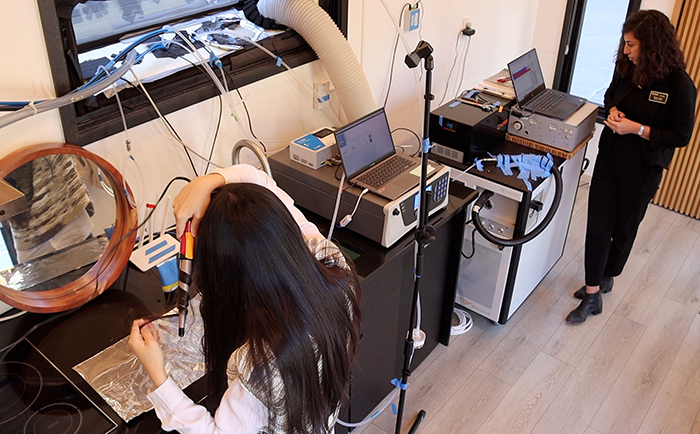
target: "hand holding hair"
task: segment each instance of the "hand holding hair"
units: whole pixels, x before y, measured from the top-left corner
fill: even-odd
[[[184,232],[187,221],[191,218],[191,229],[192,235],[196,237],[199,224],[206,211],[210,201],[210,195],[215,189],[225,185],[225,180],[223,176],[214,172],[194,179],[189,184],[185,185],[173,200],[173,209],[175,217],[177,229],[177,238],[180,239]]]

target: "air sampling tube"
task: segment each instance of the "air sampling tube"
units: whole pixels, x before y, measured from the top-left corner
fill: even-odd
[[[98,93],[111,85],[121,78],[132,66],[137,54],[134,50],[127,54],[126,59],[118,69],[104,79],[88,87],[72,91],[64,96],[49,100],[36,104],[31,104],[26,106],[19,110],[7,115],[0,117],[0,129],[20,120],[51,110],[56,109],[71,104]]]

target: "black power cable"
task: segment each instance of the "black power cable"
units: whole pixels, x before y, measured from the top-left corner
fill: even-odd
[[[488,190],[484,190],[474,204],[472,211],[472,219],[475,229],[488,241],[501,247],[512,247],[524,244],[530,241],[540,234],[549,224],[553,218],[560,204],[563,188],[563,184],[561,174],[556,165],[553,165],[551,174],[554,178],[556,191],[552,205],[540,224],[530,232],[521,237],[508,240],[500,238],[490,233],[482,224],[479,213],[486,203],[495,193]],[[496,159],[483,159],[482,162],[487,163],[493,163],[497,161]]]

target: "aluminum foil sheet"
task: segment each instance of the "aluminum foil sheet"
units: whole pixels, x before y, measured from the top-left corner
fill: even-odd
[[[0,284],[16,290],[29,290],[33,291],[47,289],[53,289],[61,285],[54,285],[50,281],[69,272],[79,269],[87,265],[97,262],[106,249],[109,241],[104,234],[96,237],[92,237],[85,241],[74,246],[29,262],[18,264],[17,266],[0,271]]]
[[[141,363],[129,347],[128,336],[94,356],[73,367],[102,397],[123,420],[127,422],[139,415],[153,408],[146,395],[153,385]],[[177,315],[159,319],[153,322],[157,328],[164,355],[166,370],[174,381],[183,389],[205,374],[204,358],[201,345],[203,333],[203,325],[199,310],[200,297],[196,296],[190,302],[186,331],[183,337],[178,336],[178,320]]]

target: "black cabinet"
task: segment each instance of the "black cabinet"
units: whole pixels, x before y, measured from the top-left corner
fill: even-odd
[[[350,406],[340,413],[341,420],[356,423],[363,419],[393,390],[392,379],[401,378],[404,361],[405,338],[409,328],[410,314],[414,288],[414,268],[415,252],[412,232],[388,249],[382,247],[377,243],[348,230],[336,229],[333,241],[359,255],[354,261],[361,279],[362,293],[362,339],[360,345],[360,353],[354,367],[350,393],[351,397]],[[415,352],[410,369],[415,369],[439,343],[448,345],[451,326],[451,319],[458,276],[464,226],[470,203],[475,199],[477,192],[459,183],[451,183],[450,188],[450,200],[447,208],[430,217],[428,223],[436,229],[437,235],[424,249],[423,273],[419,285],[421,308],[421,329],[426,333],[426,340],[423,348]],[[327,233],[328,220],[309,213],[308,218],[319,226],[322,233]],[[344,426],[336,425],[336,433],[340,434],[348,432]]]

